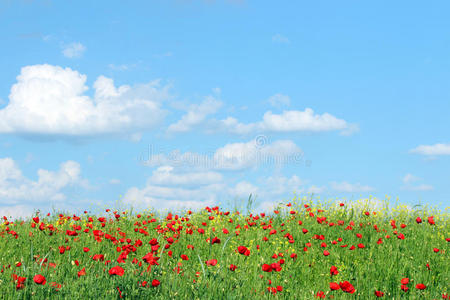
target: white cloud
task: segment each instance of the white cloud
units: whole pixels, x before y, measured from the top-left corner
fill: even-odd
[[[122,182],[118,179],[113,178],[113,179],[110,180],[110,184],[115,185],[117,185],[121,183]]]
[[[173,166],[162,166],[153,171],[152,176],[148,180],[148,184],[153,184],[167,186],[194,185],[206,185],[220,182],[224,179],[221,174],[216,172],[188,172],[180,174],[175,173]]]
[[[254,196],[258,194],[260,190],[258,187],[246,181],[240,181],[242,182],[238,182],[235,186],[228,188],[228,192],[232,198],[233,197],[248,199],[249,195],[251,194]]]
[[[168,132],[185,132],[189,131],[204,121],[208,115],[215,114],[222,105],[222,102],[217,100],[213,96],[208,96],[202,103],[198,104],[194,104],[190,105],[186,114],[182,116],[180,120],[176,123],[172,124],[168,127]]]
[[[67,45],[63,46],[63,55],[68,58],[76,58],[81,57],[84,52],[85,52],[86,48],[84,45],[78,42],[74,42]]]
[[[178,150],[173,151],[167,155],[163,153],[148,153],[148,157],[143,160],[143,164],[150,166],[163,166],[184,167],[196,169],[231,170],[239,170],[256,167],[262,165],[269,165],[280,166],[286,164],[293,164],[301,162],[303,156],[303,152],[292,140],[278,140],[272,143],[260,145],[254,140],[243,143],[229,143],[222,147],[215,150],[212,155],[189,152],[182,153]]]
[[[214,133],[217,131],[224,131],[235,134],[247,134],[253,131],[255,131],[258,127],[256,123],[252,123],[246,124],[239,122],[236,118],[232,117],[227,117],[227,118],[216,122],[216,126],[212,126],[212,129],[209,130],[209,133]]]
[[[438,143],[439,144],[429,145],[421,145],[409,151],[412,153],[430,156],[446,155],[450,155],[450,144],[446,144]]]
[[[366,192],[370,192],[375,190],[374,188],[366,185],[362,185],[359,183],[353,184],[346,182],[341,182],[339,183],[335,182],[331,182],[331,188],[336,191],[341,192],[347,193]]]
[[[430,191],[434,189],[434,187],[430,185],[426,184],[420,184],[414,185],[413,183],[421,180],[421,178],[415,176],[409,173],[404,176],[402,180],[404,184],[402,187],[403,190],[416,191]]]
[[[134,64],[118,64],[120,65],[113,64],[109,64],[108,66],[111,70],[118,71],[128,71],[128,70],[136,68],[139,65],[136,63],[132,63]]]
[[[271,105],[278,108],[280,107],[289,106],[290,104],[290,97],[286,95],[278,93],[269,98],[268,101]]]
[[[0,217],[6,216],[9,220],[14,220],[19,218],[22,219],[26,219],[31,217],[34,211],[29,206],[25,205],[16,205],[12,206],[1,206],[0,209]]]
[[[417,177],[409,173],[405,175],[402,180],[404,184],[405,183],[406,184],[420,180],[421,179]]]
[[[270,111],[265,113],[263,119],[263,128],[270,131],[286,132],[291,131],[320,131],[341,130],[345,129],[349,126],[346,121],[335,117],[327,113],[320,115],[314,114],[314,110],[308,108],[303,111],[285,111],[281,114],[274,114]]]
[[[171,167],[164,166],[155,170],[143,188],[132,187],[126,193],[124,197],[124,202],[135,207],[146,207],[175,209],[188,208],[202,208],[208,205],[219,205],[225,201],[240,200],[243,205],[251,193],[256,200],[257,204],[266,201],[282,201],[284,196],[291,197],[294,192],[303,192],[302,181],[295,175],[289,178],[281,176],[262,178],[259,185],[255,185],[247,181],[240,181],[236,183],[224,181],[221,175],[217,173],[205,176],[203,172],[183,172]],[[207,177],[199,182],[194,181],[202,177]],[[167,172],[169,175],[163,174]]]
[[[273,35],[272,37],[272,41],[276,43],[280,43],[289,44],[290,42],[290,40],[286,37],[278,33],[278,34]]]
[[[195,209],[218,203],[218,196],[224,188],[224,184],[215,184],[200,186],[191,189],[182,187],[170,187],[147,184],[144,188],[140,189],[136,187],[129,188],[124,197],[124,203],[137,207],[143,207],[166,208],[172,209],[191,208]]]
[[[413,191],[429,191],[434,190],[434,187],[431,185],[425,184],[415,185],[417,186],[410,185],[404,186],[403,189]]]
[[[72,161],[68,161],[61,164],[59,171],[50,171],[42,169],[37,170],[38,180],[34,181],[24,177],[20,169],[12,158],[4,158],[0,160],[0,201],[5,201],[9,204],[15,204],[19,202],[28,201],[40,202],[49,200],[54,201],[60,201],[66,198],[62,191],[64,188],[75,185],[79,185],[85,187],[87,186],[87,181],[81,178],[81,169],[79,163]]]
[[[307,191],[310,194],[319,194],[323,193],[326,189],[326,187],[321,187],[313,185],[309,187]]]
[[[242,134],[246,134],[254,131],[265,132],[302,132],[300,131],[310,132],[341,131],[342,134],[347,135],[355,132],[359,129],[356,124],[348,124],[345,120],[337,118],[329,113],[319,114],[315,114],[311,108],[307,108],[303,111],[292,110],[284,111],[280,114],[275,114],[268,110],[264,115],[262,121],[248,124],[241,123],[233,117],[229,117],[223,120],[219,121],[217,126],[219,130],[223,130],[231,133]]]
[[[280,195],[286,193],[291,193],[300,191],[302,188],[303,183],[298,176],[294,175],[290,178],[287,178],[282,176],[270,177],[267,179],[267,183],[266,183],[269,188],[271,194]]]
[[[161,102],[168,98],[168,86],[161,87],[158,81],[132,87],[125,85],[116,88],[112,80],[103,76],[98,77],[94,84],[95,96],[92,98],[84,94],[87,89],[85,76],[69,68],[49,65],[35,65],[22,68],[21,73],[17,78],[17,83],[12,86],[9,97],[10,101],[6,107],[0,110],[0,133],[35,134],[72,137],[77,136],[92,136],[102,134],[128,134],[138,132],[143,129],[150,129],[160,122],[165,115],[165,111],[161,109]]]

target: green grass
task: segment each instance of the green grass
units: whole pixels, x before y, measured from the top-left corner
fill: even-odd
[[[322,204],[309,203],[306,208],[304,200],[289,207],[285,204],[263,217],[256,212],[246,215],[214,209],[182,214],[167,221],[166,215],[159,218],[146,211],[138,217],[136,213],[118,212],[119,219],[111,211],[105,214],[106,222],[100,222],[97,216],[84,214],[75,219],[71,216],[39,215],[40,221],[32,229],[33,220],[4,221],[0,228],[0,246],[1,254],[0,293],[4,299],[27,299],[32,297],[54,299],[64,298],[101,299],[120,298],[119,287],[123,298],[236,299],[286,298],[293,299],[313,299],[321,290],[327,298],[344,299],[365,299],[376,298],[375,291],[382,291],[387,299],[441,299],[442,295],[450,292],[449,242],[450,234],[449,213],[421,207],[409,208],[402,206],[390,208],[385,205],[378,205],[379,209],[369,209],[369,204],[363,201],[338,206],[339,201]],[[153,251],[160,265],[149,265],[141,259],[152,250],[149,243],[155,237],[160,247]],[[349,281],[356,291],[351,295],[340,290],[330,291],[329,282],[340,282]],[[274,263],[284,260],[280,271],[264,272],[261,265]],[[110,275],[108,271],[116,265],[124,269],[124,276]],[[26,278],[23,288],[17,289],[13,274]],[[39,273],[46,278],[46,285],[36,284],[32,279]],[[93,230],[99,230],[113,238],[95,239]],[[401,291],[401,278],[409,278],[408,291]],[[239,245],[250,249],[250,255],[246,256],[237,252]],[[91,258],[96,254],[104,254],[104,261],[95,261]],[[330,276],[330,266],[336,266],[339,274]],[[128,253],[122,264],[117,259],[124,251]],[[216,266],[208,266],[206,260],[217,259]],[[283,291],[272,292],[267,289],[281,286]],[[67,230],[77,231],[77,236],[67,236]],[[84,267],[87,274],[80,277],[76,274]],[[421,291],[415,287],[422,282],[427,288]],[[71,248],[60,255],[60,246]],[[155,287],[150,284],[155,278],[161,283]],[[220,243],[209,243],[215,237],[220,238]],[[427,220],[432,216],[436,224],[432,225]],[[238,266],[234,272],[230,270],[230,264]],[[181,254],[188,255],[188,260],[181,260]],[[415,221],[418,216],[424,221],[420,224]],[[149,282],[145,287],[138,285],[144,281]],[[52,282],[60,284],[59,288],[52,287]],[[397,228],[393,228],[391,220],[395,220]],[[198,233],[198,228],[204,229],[204,234]],[[38,229],[42,222],[46,229]],[[84,252],[83,247],[88,247],[90,252]],[[400,233],[404,235],[404,239],[397,238]],[[53,231],[48,228],[51,223],[54,227]],[[195,249],[188,249],[188,245],[193,245]],[[290,257],[294,253],[298,256],[294,259]],[[322,225],[318,221],[318,217],[322,218]],[[323,235],[324,239],[313,238]],[[225,227],[229,234],[222,232]],[[324,256],[324,250],[330,253]],[[268,234],[273,229],[275,234]],[[306,234],[301,229],[309,230]]]

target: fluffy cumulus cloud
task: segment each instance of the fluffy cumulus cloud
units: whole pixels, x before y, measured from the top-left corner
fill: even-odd
[[[336,191],[339,192],[348,193],[367,192],[371,192],[376,190],[374,188],[367,185],[362,185],[359,183],[353,184],[343,181],[345,182],[331,182],[331,188]]]
[[[63,48],[62,52],[65,57],[70,58],[77,58],[81,57],[86,50],[86,47],[82,44],[78,42],[74,42],[63,46]]]
[[[211,96],[208,96],[202,103],[198,104],[192,104],[188,109],[186,114],[182,116],[179,121],[169,126],[168,129],[169,132],[185,132],[189,131],[198,125],[205,121],[206,117],[217,112],[220,107],[222,106],[222,102],[218,100]]]
[[[286,164],[290,164],[301,163],[303,156],[303,152],[292,140],[278,140],[272,143],[262,144],[255,140],[241,143],[230,143],[217,149],[211,154],[204,154],[192,152],[188,152],[182,153],[177,150],[167,154],[161,153],[148,153],[148,156],[142,158],[144,164],[152,167],[165,165],[177,167],[184,167],[196,169],[229,170],[240,170],[257,167],[262,165],[267,166],[275,166],[279,167]]]
[[[429,156],[431,156],[450,155],[450,144],[436,143],[438,144],[430,145],[421,145],[415,148],[410,150],[411,153],[419,154]]]
[[[31,203],[52,201],[61,201],[67,199],[62,190],[67,187],[77,185],[87,187],[87,181],[81,178],[81,169],[79,163],[72,161],[67,161],[61,164],[59,170],[55,171],[40,169],[37,172],[38,178],[35,182],[25,177],[13,159],[9,158],[1,158],[0,163],[0,203],[11,205],[18,204],[25,202]]]
[[[339,131],[344,135],[348,135],[353,133],[358,130],[357,125],[351,124],[328,113],[321,114],[317,114],[310,108],[306,108],[304,111],[292,110],[283,111],[282,113],[278,114],[268,111],[263,115],[263,120],[259,122],[246,124],[239,122],[236,118],[231,117],[218,121],[217,128],[227,132],[239,134],[246,134],[252,132],[314,132]]]
[[[101,134],[134,134],[145,129],[152,128],[161,121],[166,112],[161,108],[163,101],[169,97],[168,86],[161,87],[158,81],[131,87],[126,85],[116,87],[112,79],[102,76],[98,77],[94,83],[94,97],[87,96],[86,76],[74,70],[45,64],[23,67],[17,79],[17,83],[12,86],[8,105],[0,110],[0,133],[15,133],[25,135],[75,136],[89,136]]]

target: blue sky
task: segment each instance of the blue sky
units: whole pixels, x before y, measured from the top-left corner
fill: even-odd
[[[448,117],[450,110],[450,21],[446,14],[450,6],[446,1],[427,3],[419,1],[336,2],[264,1],[187,1],[72,1],[62,2],[42,1],[0,1],[1,70],[0,77],[0,214],[26,215],[37,209],[58,208],[76,210],[114,205],[119,198],[126,205],[145,208],[201,207],[218,203],[224,205],[245,200],[250,193],[256,195],[260,209],[269,208],[275,202],[292,198],[294,191],[301,195],[312,193],[326,199],[392,196],[409,205],[421,203],[445,207],[450,197],[450,121]]]

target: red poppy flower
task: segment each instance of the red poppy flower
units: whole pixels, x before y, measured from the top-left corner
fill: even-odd
[[[336,267],[334,266],[333,265],[330,269],[330,274],[333,275],[338,275],[339,273]]]
[[[95,254],[97,255],[93,255],[92,259],[96,261],[104,261],[104,255],[102,254]]]
[[[150,252],[146,254],[142,259],[147,263],[151,265],[158,265],[157,261],[159,258],[160,257],[155,257],[152,252]]]
[[[238,252],[243,255],[248,256],[250,255],[250,250],[244,246],[239,246],[238,248]]]
[[[434,248],[433,250],[436,254],[437,253],[440,251],[438,248]]]
[[[84,247],[83,250],[84,252],[88,252],[91,250],[87,247]]]
[[[215,243],[220,244],[221,242],[221,240],[219,238],[215,237],[214,237],[211,242],[211,244],[217,244]]]
[[[218,262],[217,259],[211,259],[206,261],[207,266],[215,266],[217,263]]]
[[[325,256],[329,256],[330,255],[329,251],[325,250],[324,252],[323,250],[323,255]]]
[[[38,274],[34,276],[33,280],[36,284],[45,285],[46,283],[46,278],[43,276],[39,274]]]
[[[235,271],[237,267],[236,265],[230,264],[230,269],[231,271]]]
[[[160,285],[160,281],[156,279],[155,278],[152,282],[152,286],[155,287],[159,286]]]
[[[24,284],[26,280],[26,277],[20,277],[20,275],[17,279],[16,290],[19,290],[25,288],[25,285]]]
[[[272,269],[273,270],[277,272],[281,271],[282,269],[280,264],[278,263],[273,263],[270,265]]]
[[[384,293],[380,291],[376,291],[373,293],[377,296],[375,297],[383,297],[384,295]]]
[[[409,278],[405,278],[401,279],[401,284],[407,285],[409,282]]]
[[[418,218],[417,216],[416,221],[418,224],[422,223],[422,220],[419,216]]]
[[[111,275],[115,275],[122,276],[124,275],[124,270],[123,268],[119,266],[114,266],[116,267],[112,267],[109,271],[110,276]]]
[[[331,282],[329,285],[331,290],[339,290],[340,288],[339,284],[335,283],[336,282]]]
[[[343,281],[345,282],[340,282],[339,285],[344,292],[352,294],[355,292],[354,286],[349,282],[347,281]]]
[[[422,290],[426,289],[426,286],[423,284],[421,283],[416,285],[416,289]]]
[[[183,254],[180,256],[182,260],[189,260],[188,256],[184,254]]]
[[[322,299],[326,297],[325,293],[322,291],[320,291],[316,293],[315,298],[317,298]]]
[[[79,273],[77,273],[78,277],[80,277],[86,275],[86,272],[84,266],[83,269],[77,272]]]
[[[406,285],[402,284],[401,286],[401,290],[404,290],[402,291],[407,292],[409,289]]]
[[[262,270],[265,272],[270,272],[272,271],[272,267],[271,266],[267,264],[263,264],[262,266]]]

